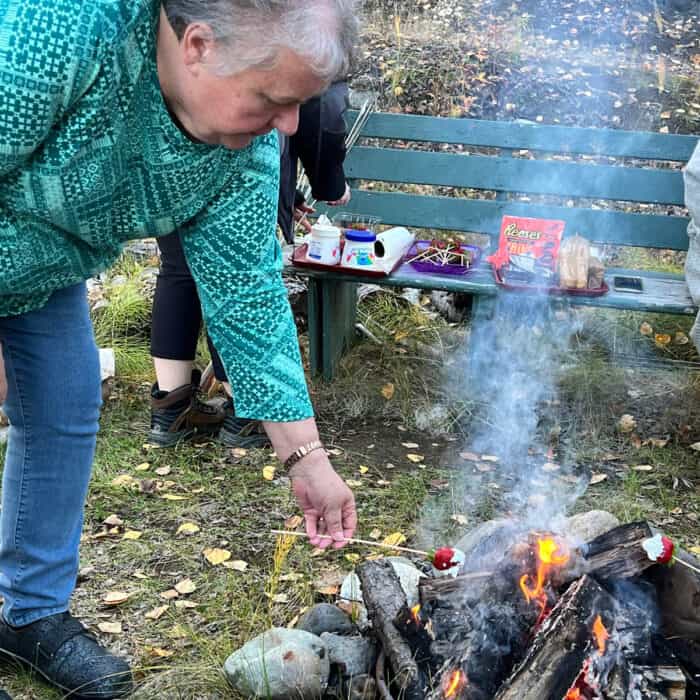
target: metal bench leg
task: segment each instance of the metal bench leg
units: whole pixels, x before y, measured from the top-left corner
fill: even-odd
[[[472,301],[471,331],[468,348],[468,371],[470,377],[478,377],[481,370],[477,365],[479,353],[479,344],[485,340],[481,338],[474,331],[484,324],[484,322],[492,319],[496,312],[497,300],[497,296],[475,295]]]
[[[345,352],[353,345],[356,335],[355,329],[357,306],[357,284],[349,282],[327,282],[323,284],[322,307],[323,330],[322,337],[323,377],[327,380],[332,380],[335,374],[339,360]]]
[[[357,283],[341,282],[318,279],[309,279],[308,303],[310,354],[310,362],[312,374],[321,374],[325,380],[332,380],[335,374],[338,362],[345,351],[351,347],[355,339],[355,329],[357,302]]]

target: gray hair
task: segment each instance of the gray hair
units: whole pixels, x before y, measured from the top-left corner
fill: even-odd
[[[356,0],[162,0],[164,11],[178,39],[182,39],[187,26],[193,23],[204,23],[212,29],[215,42],[222,47],[218,69],[222,73],[233,74],[249,68],[273,68],[280,50],[286,48],[298,54],[319,78],[329,81],[345,76],[349,71],[357,36],[359,21],[356,8]]]

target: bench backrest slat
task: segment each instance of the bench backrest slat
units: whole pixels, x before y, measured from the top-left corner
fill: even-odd
[[[515,202],[415,195],[392,192],[355,191],[348,209],[353,212],[379,216],[384,224],[486,234],[492,237],[498,236],[503,214],[565,220],[569,235],[578,232],[590,240],[603,243],[666,249],[684,250],[688,249],[687,219],[678,216],[646,215],[599,209],[574,208]],[[497,246],[494,240],[492,250]]]
[[[453,154],[385,148],[358,148],[351,152],[346,162],[346,174],[350,179],[375,180],[393,183],[406,183],[536,194],[554,194],[565,196],[665,204],[683,205],[683,177],[679,170],[604,166],[587,163],[578,163]]]
[[[613,244],[666,249],[688,250],[687,218],[676,215],[671,207],[684,206],[682,170],[668,163],[687,163],[699,139],[691,136],[613,130],[380,113],[372,113],[362,131],[362,137],[393,142],[415,141],[501,149],[495,152],[446,152],[442,149],[402,148],[397,143],[358,146],[350,153],[345,167],[349,179],[360,181],[349,207],[355,213],[379,216],[385,224],[477,233],[498,237],[502,215],[562,219],[567,222],[565,236],[578,232],[593,241]],[[620,165],[591,163],[585,159],[563,160],[552,156],[588,155],[626,159]],[[470,190],[443,197],[413,192],[424,185]],[[520,197],[557,196],[555,203],[517,201]],[[515,151],[527,150],[536,158],[526,157]],[[384,192],[398,187],[405,192]],[[603,199],[615,204],[596,203]]]
[[[520,149],[567,154],[583,154],[671,161],[684,163],[688,161],[697,142],[697,137],[685,135],[669,135],[650,132],[635,132],[619,130],[543,125],[515,121],[509,122],[497,122],[480,120],[374,113],[369,118],[362,132],[363,136],[372,138],[457,144],[512,149]],[[349,121],[355,120],[357,112],[349,112]]]

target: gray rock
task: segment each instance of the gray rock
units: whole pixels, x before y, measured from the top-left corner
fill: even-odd
[[[321,636],[328,650],[331,664],[336,665],[344,676],[353,677],[370,673],[376,664],[377,652],[376,644],[373,640],[360,636],[344,636],[324,632]]]
[[[479,567],[482,560],[487,562],[492,566],[498,563],[498,557],[494,558],[494,554],[503,555],[513,543],[517,541],[521,532],[521,528],[516,521],[504,518],[484,522],[464,535],[454,546],[464,552],[466,556],[466,570],[471,570]]]
[[[598,536],[620,525],[619,520],[612,514],[606,511],[598,510],[593,510],[586,512],[574,515],[566,519],[562,526],[561,531],[569,540],[575,544],[580,544],[589,542]]]
[[[355,633],[357,629],[347,614],[334,605],[322,603],[314,606],[303,615],[296,625],[296,629],[300,629],[320,637],[324,633],[328,632],[343,635],[350,635]]]
[[[224,673],[234,689],[247,697],[275,700],[317,700],[327,688],[330,671],[329,654],[324,642],[320,638],[305,631],[280,628],[273,628],[249,642],[228,657],[224,665]]]

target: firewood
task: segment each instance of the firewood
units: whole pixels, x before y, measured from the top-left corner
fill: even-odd
[[[613,598],[589,576],[583,576],[570,587],[557,603],[535,637],[526,655],[496,695],[494,700],[544,700],[564,698],[579,675],[592,649],[591,638],[591,620],[598,614],[611,618],[615,605]]]
[[[391,665],[394,682],[401,691],[398,695],[405,700],[421,700],[424,696],[424,687],[419,669],[408,644],[394,624],[395,620],[399,613],[407,605],[406,597],[391,563],[384,560],[364,562],[358,569],[366,608],[376,634]]]
[[[585,565],[585,570],[587,574],[601,580],[616,578],[629,578],[640,575],[654,564],[648,557],[642,546],[642,542],[651,536],[651,531],[647,522],[635,522],[617,527],[601,535],[588,543],[584,549]]]

